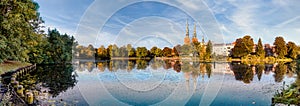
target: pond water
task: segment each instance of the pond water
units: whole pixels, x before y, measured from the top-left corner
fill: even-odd
[[[276,91],[282,88],[283,84],[288,85],[295,81],[296,63],[291,63],[285,64],[281,63],[271,64],[247,65],[239,63],[205,63],[189,61],[163,60],[119,60],[98,62],[78,60],[72,65],[68,66],[38,66],[36,71],[25,77],[18,79],[24,82],[34,80],[34,86],[41,92],[37,99],[39,104],[45,105],[54,104],[58,105],[63,104],[90,105],[177,105],[211,105],[215,106],[224,105],[271,105],[271,100]]]

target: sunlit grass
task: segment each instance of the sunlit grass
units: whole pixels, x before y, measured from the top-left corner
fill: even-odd
[[[5,62],[0,64],[0,74],[4,74],[3,73],[18,69],[18,68],[23,67],[31,64],[29,63],[22,62],[12,61],[7,61]]]

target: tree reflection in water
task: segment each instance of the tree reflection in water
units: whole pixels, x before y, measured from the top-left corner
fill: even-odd
[[[275,72],[278,71],[277,73],[278,75],[274,77],[279,77],[279,79],[275,81],[279,81],[282,80],[281,74],[287,71],[288,77],[291,77],[290,73],[296,73],[297,76],[295,82],[290,85],[285,86],[285,83],[283,86],[281,90],[276,92],[272,99],[272,105],[275,105],[279,103],[281,104],[296,105],[300,105],[300,65],[298,61],[298,63],[295,62],[289,63],[288,66],[285,66],[281,64],[278,65]],[[282,68],[282,72],[280,72],[280,68],[281,70]]]
[[[283,79],[285,74],[287,71],[287,65],[284,64],[284,63],[280,63],[276,66],[274,74],[275,73],[274,75],[275,81],[276,82],[282,82]]]
[[[53,65],[37,66],[36,71],[31,72],[31,73],[24,76],[19,79],[18,79],[25,87],[25,89],[30,90],[37,90],[41,92],[45,92],[40,90],[44,88],[49,89],[48,93],[52,95],[52,97],[55,97],[61,93],[69,89],[69,88],[73,88],[76,84],[77,82],[75,74],[73,72],[73,68],[71,64],[67,65]]]
[[[160,68],[167,70],[171,69],[179,73],[180,72],[182,71],[185,75],[184,75],[187,81],[190,77],[194,79],[198,78],[200,75],[203,79],[206,75],[209,79],[211,77],[212,73],[215,68],[212,63],[204,63],[192,61],[169,60],[163,60],[155,59],[150,61],[148,60],[122,60],[102,61],[96,62],[95,65],[90,62],[79,62],[78,69],[79,71],[83,71],[86,70],[91,71],[95,68],[101,72],[103,72],[106,70],[113,72],[118,71],[127,70],[125,71],[130,72],[135,69],[141,70],[145,70],[149,66],[152,70],[156,70]],[[264,74],[268,74],[267,75],[271,72],[274,73],[273,77],[274,75],[275,82],[282,82],[283,79],[286,74],[288,77],[292,77],[296,71],[297,64],[294,62],[291,63],[285,63],[266,64],[262,63],[256,64],[250,65],[252,64],[232,63],[223,63],[223,65],[225,65],[229,64],[230,68],[229,72],[230,71],[233,72],[234,76],[236,80],[242,81],[247,84],[251,83],[253,80],[254,76],[257,76],[259,82]]]
[[[274,76],[275,82],[282,82],[287,72],[287,69],[290,75],[287,76],[293,76],[295,68],[295,63],[285,63],[287,64],[282,63],[268,64],[261,63],[256,65],[249,65],[238,63],[230,63],[231,69],[233,72],[235,76],[236,80],[238,80],[243,81],[243,82],[248,84],[252,81],[255,74],[256,74],[259,81],[260,81],[263,73],[265,72],[265,74],[269,74],[270,72],[274,72]],[[290,67],[292,67],[288,70],[288,66]]]

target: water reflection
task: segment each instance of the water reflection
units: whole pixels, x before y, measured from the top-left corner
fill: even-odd
[[[20,84],[24,86],[24,91],[30,91],[34,92],[35,99],[37,104],[42,101],[44,100],[48,100],[49,98],[53,98],[57,96],[62,92],[64,92],[71,88],[72,88],[77,84],[76,75],[74,72],[72,65],[47,65],[45,66],[37,66],[36,70],[23,76],[22,76],[17,79],[20,83]],[[89,65],[91,64],[86,64]]]
[[[215,80],[215,83],[223,79],[220,78],[225,74],[228,81],[222,86],[220,93],[226,96],[231,94],[223,91],[228,91],[225,85],[237,82],[241,82],[245,84],[252,84],[256,87],[261,87],[254,84],[257,82],[272,79],[272,83],[283,82],[285,77],[291,78],[295,75],[294,73],[299,72],[299,64],[295,63],[256,64],[226,63],[209,63],[193,61],[163,60],[155,59],[157,60],[123,60],[101,61],[96,62],[90,61],[77,61],[73,66],[69,65],[63,66],[43,66],[37,67],[37,71],[18,80],[24,83],[29,80],[34,80],[35,87],[42,93],[46,92],[50,94],[50,96],[54,98],[71,88],[78,86],[77,84],[76,75],[73,70],[76,70],[79,74],[91,73],[83,76],[81,82],[84,89],[88,85],[92,90],[96,90],[89,94],[101,94],[101,97],[97,98],[100,99],[104,94],[102,89],[106,89],[113,96],[124,103],[135,105],[149,105],[157,103],[167,103],[165,99],[173,96],[173,92],[178,92],[187,97],[190,102],[195,102],[192,100],[201,100],[200,94],[199,89],[205,90],[204,89],[209,79]],[[236,85],[229,85],[230,91],[228,92],[237,92],[230,95],[234,95],[247,88],[241,88],[238,90],[232,87],[244,87],[236,83]],[[219,95],[214,104],[222,103],[224,102],[216,101],[219,99],[225,100]],[[100,82],[103,84],[105,88],[99,88],[96,83]],[[32,89],[31,85],[27,83],[26,85],[26,89]],[[266,86],[262,85],[261,88],[271,88],[274,86]],[[264,89],[263,92],[269,92],[273,89]],[[177,96],[169,100],[177,100],[179,96]],[[147,102],[141,99],[147,97],[148,97]],[[231,78],[237,81],[231,81],[230,78]],[[173,103],[182,102],[181,100]],[[235,99],[241,99],[239,96]],[[101,81],[98,80],[100,76]],[[256,98],[255,98],[255,100],[261,100]],[[96,99],[94,103],[97,104]],[[257,91],[251,91],[252,93]]]
[[[251,83],[256,75],[259,82],[264,74],[268,75],[271,73],[273,74],[275,82],[282,82],[285,76],[285,75],[290,78],[294,75],[297,69],[296,67],[297,63],[296,62],[286,63],[264,64],[258,64],[250,65],[252,64],[232,63],[224,63],[220,64],[212,63],[205,63],[194,61],[167,60],[114,60],[112,61],[108,61],[90,62],[80,61],[77,69],[80,71],[88,70],[90,72],[95,69],[103,73],[106,69],[111,72],[121,71],[125,71],[130,72],[135,69],[140,70],[145,70],[148,66],[152,70],[156,70],[160,68],[167,70],[171,69],[179,74],[180,72],[184,73],[184,76],[187,81],[200,77],[202,78],[206,77],[211,78],[212,72],[229,74],[233,74],[233,75],[237,81],[241,81],[247,84]]]

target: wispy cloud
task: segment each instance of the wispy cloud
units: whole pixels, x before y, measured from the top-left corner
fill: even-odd
[[[279,0],[257,1],[259,0],[250,1],[228,0],[223,1],[217,0],[161,0],[153,0],[164,4],[168,4],[166,8],[151,4],[143,4],[144,8],[133,11],[135,8],[140,8],[137,6],[131,9],[132,11],[122,11],[127,12],[125,16],[120,10],[129,5],[144,1],[132,0],[125,0],[109,1],[99,0],[93,1],[69,0],[61,2],[56,0],[50,1],[37,0],[41,7],[40,11],[46,22],[46,26],[59,28],[62,33],[74,33],[83,44],[95,43],[96,44],[107,44],[113,42],[116,37],[124,36],[124,37],[135,37],[139,38],[142,35],[152,35],[161,36],[163,40],[172,38],[171,43],[183,43],[182,36],[185,32],[185,22],[188,18],[190,22],[190,32],[193,32],[193,23],[192,18],[197,21],[197,33],[199,39],[203,34],[208,39],[219,42],[232,42],[237,38],[249,34],[254,37],[255,43],[260,38],[262,38],[264,43],[273,43],[275,37],[280,35],[285,37],[287,41],[300,42],[300,37],[295,37],[300,33],[299,28],[300,30],[300,8],[298,8],[300,1],[294,0],[287,1]],[[169,20],[163,20],[159,18],[157,22],[147,23],[144,19],[139,20],[143,14],[151,14],[151,12],[156,13],[154,16],[167,18]],[[109,18],[114,21],[104,24]],[[117,13],[118,17],[113,17],[114,13]],[[142,22],[144,25],[137,24]],[[163,35],[172,35],[172,37],[168,36]],[[101,28],[102,24],[105,26]],[[79,30],[75,31],[77,27]]]

